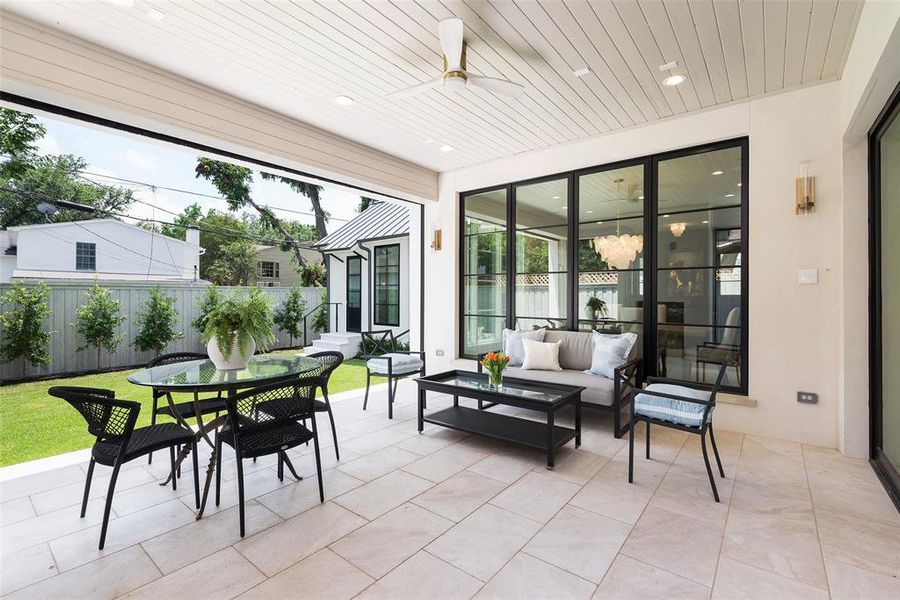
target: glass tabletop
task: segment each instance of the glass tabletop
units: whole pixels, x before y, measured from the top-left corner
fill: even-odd
[[[442,384],[474,390],[490,392],[532,400],[551,402],[557,401],[566,394],[530,386],[526,382],[512,381],[508,379],[504,379],[501,385],[496,387],[489,384],[486,376],[475,374],[456,374],[438,381]]]
[[[129,376],[128,380],[133,384],[163,388],[187,388],[194,390],[247,387],[273,380],[277,380],[311,372],[321,367],[322,363],[318,359],[301,356],[265,355],[254,355],[243,370],[218,370],[210,359],[174,363],[141,370]]]

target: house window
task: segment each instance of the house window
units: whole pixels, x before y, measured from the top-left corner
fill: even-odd
[[[96,271],[96,244],[94,243],[76,242],[76,271]]]
[[[374,248],[374,321],[375,325],[400,326],[400,244],[380,246]]]
[[[723,386],[732,392],[747,393],[747,303],[748,143],[746,138],[669,152],[461,194],[460,355],[469,359],[499,348],[502,329],[552,328],[610,333],[635,332],[638,336],[646,374],[711,386],[722,364],[728,364]]]
[[[279,263],[270,261],[258,261],[258,276],[262,278],[279,278]]]

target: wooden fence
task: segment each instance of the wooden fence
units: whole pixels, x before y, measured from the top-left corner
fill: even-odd
[[[57,375],[88,373],[98,371],[96,352],[89,350],[81,352],[75,351],[82,341],[71,323],[75,322],[77,308],[85,302],[85,292],[93,282],[57,282],[50,284],[49,304],[51,313],[46,326],[53,332],[50,343],[51,364],[49,368],[27,366],[25,379]],[[123,341],[113,354],[102,351],[100,369],[104,370],[145,365],[153,356],[153,351],[139,351],[132,345],[138,330],[137,316],[139,308],[149,297],[149,290],[156,284],[140,283],[117,283],[103,286],[111,291],[111,296],[122,303],[122,313],[128,319],[120,326],[120,332],[125,334]],[[170,343],[165,352],[188,351],[206,352],[200,334],[191,324],[197,313],[197,302],[207,286],[187,284],[160,284],[166,294],[175,298],[175,306],[180,317],[179,330],[184,333],[184,338]],[[0,365],[0,382],[22,379],[22,359]],[[324,288],[301,288],[308,312],[319,305]],[[261,288],[272,300],[273,307],[280,305],[291,288]],[[289,336],[282,331],[276,330],[277,341],[273,348],[289,347]],[[6,293],[10,286],[2,283],[0,294]],[[222,287],[221,292],[246,289]],[[318,336],[310,331],[309,343]],[[302,344],[302,338],[293,340],[295,345]]]

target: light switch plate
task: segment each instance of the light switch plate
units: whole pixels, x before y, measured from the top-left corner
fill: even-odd
[[[818,284],[818,276],[817,269],[802,269],[798,271],[798,281],[800,285]]]
[[[435,352],[436,356],[440,357],[444,356],[444,351],[441,349],[436,349]]]

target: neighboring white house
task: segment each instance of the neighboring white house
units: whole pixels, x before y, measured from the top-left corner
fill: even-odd
[[[0,284],[22,279],[62,280],[151,281],[189,282],[199,280],[199,257],[203,250],[199,245],[199,230],[186,229],[186,242],[112,219],[95,219],[82,221],[42,224],[12,227],[0,232]]]
[[[301,284],[301,277],[298,271],[293,252],[285,251],[278,246],[266,245],[259,245],[255,246],[256,254],[256,270],[247,284],[262,287],[293,287]],[[319,264],[323,262],[322,254],[316,250],[301,248],[300,253],[309,264]]]
[[[386,202],[379,202],[365,210],[339,229],[322,239],[317,246],[326,258],[328,269],[328,286],[329,302],[340,304],[330,309],[332,334],[326,334],[317,345],[325,348],[329,343],[338,344],[342,339],[359,338],[349,335],[362,331],[391,329],[396,336],[410,329],[409,233],[410,229],[409,209],[405,206]]]

